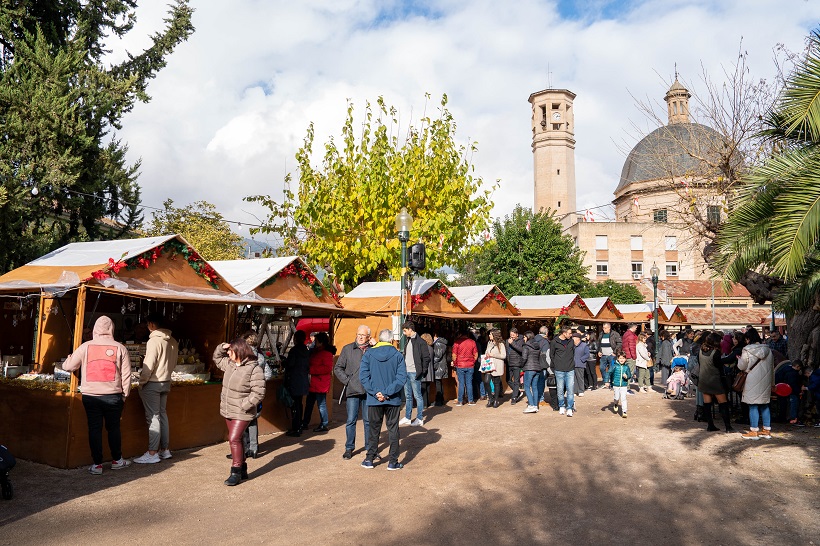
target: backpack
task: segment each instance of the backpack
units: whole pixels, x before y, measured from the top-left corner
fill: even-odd
[[[690,354],[688,358],[687,366],[691,382],[697,387],[699,380],[699,374],[700,368],[699,359],[696,351],[693,350]]]

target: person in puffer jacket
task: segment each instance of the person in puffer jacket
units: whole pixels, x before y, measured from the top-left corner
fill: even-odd
[[[525,340],[522,352],[522,360],[524,375],[524,389],[528,404],[523,413],[537,413],[539,409],[538,384],[538,376],[541,372],[541,364],[540,359],[541,345],[532,331],[527,331],[524,335]]]
[[[235,487],[242,479],[248,478],[244,447],[242,438],[245,430],[256,415],[258,406],[264,399],[266,386],[263,369],[259,366],[257,357],[253,349],[244,338],[240,337],[230,342],[218,345],[213,355],[213,359],[217,367],[224,372],[220,403],[220,413],[226,420],[232,457],[231,474],[224,484]]]
[[[771,420],[769,404],[771,399],[771,391],[774,384],[774,372],[773,357],[771,349],[763,344],[756,330],[752,329],[744,334],[749,343],[743,348],[737,363],[738,370],[748,372],[742,395],[742,402],[749,404],[750,431],[742,435],[743,439],[756,440],[762,438],[771,439]],[[758,426],[762,417],[762,431]]]
[[[607,381],[612,385],[614,393],[614,409],[616,413],[620,404],[622,418],[626,418],[628,406],[627,399],[627,393],[632,373],[627,361],[627,357],[624,351],[619,351],[617,355],[616,360],[610,367]]]
[[[114,340],[114,323],[108,316],[101,316],[96,321],[93,330],[93,338],[79,346],[67,359],[63,366],[64,371],[81,370],[81,381],[82,401],[87,417],[89,436],[89,444],[94,464],[89,469],[90,474],[101,475],[103,471],[102,427],[104,421],[108,436],[109,447],[113,460],[110,468],[115,470],[127,467],[131,463],[122,458],[121,443],[120,420],[125,401],[130,392],[131,384],[131,366],[127,348]]]

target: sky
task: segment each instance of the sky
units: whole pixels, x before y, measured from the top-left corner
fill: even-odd
[[[281,197],[285,174],[295,170],[295,156],[310,122],[315,123],[316,150],[341,130],[349,98],[360,113],[366,101],[382,96],[399,110],[400,123],[417,122],[424,110],[436,107],[443,92],[447,94],[461,145],[475,140],[478,150],[472,158],[476,174],[489,187],[498,179],[501,187],[494,193],[494,218],[509,214],[517,203],[532,207],[533,185],[529,94],[552,86],[576,92],[575,117],[577,203],[580,210],[610,203],[628,150],[643,136],[658,126],[637,107],[636,99],[655,103],[659,117],[666,118],[662,99],[676,72],[694,96],[703,91],[703,70],[719,81],[737,60],[738,51],[746,51],[751,75],[773,78],[775,49],[779,44],[796,53],[802,50],[808,33],[820,25],[820,2],[801,0],[518,0],[510,3],[493,0],[230,0],[195,0],[194,34],[168,58],[168,64],[149,85],[150,103],[139,103],[125,117],[117,136],[128,144],[130,161],[142,160],[139,180],[145,207],[159,207],[170,197],[180,207],[201,199],[214,204],[242,235],[264,215],[264,209],[242,201],[245,196],[259,194]],[[137,11],[138,25],[124,39],[110,41],[112,63],[148,47],[150,34],[162,28],[166,3],[143,0]],[[612,211],[604,208],[595,210],[601,221]],[[275,237],[259,235],[255,238],[275,245]]]

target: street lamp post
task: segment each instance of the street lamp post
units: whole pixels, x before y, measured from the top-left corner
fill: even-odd
[[[399,329],[402,330],[402,326],[406,319],[406,310],[405,306],[407,285],[407,244],[412,229],[413,217],[407,212],[406,208],[403,207],[396,217],[395,225],[401,245],[401,263],[400,320]],[[402,332],[399,339],[400,341],[400,350],[404,351],[406,340]]]
[[[658,296],[657,292],[659,269],[654,261],[653,265],[650,269],[651,278],[653,286],[653,294],[654,306],[653,311],[654,329],[655,351],[654,359],[656,366],[659,362],[659,357],[660,349],[659,345],[658,308]]]

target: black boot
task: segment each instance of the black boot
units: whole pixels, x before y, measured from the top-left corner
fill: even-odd
[[[247,480],[248,478],[248,474],[247,469],[248,471],[247,463],[243,463],[241,467],[241,479],[243,480]]]
[[[230,475],[224,482],[225,485],[232,486],[238,485],[241,481],[242,477],[242,471],[241,467],[235,467],[231,466]]]
[[[723,403],[719,403],[719,411],[723,420],[725,427],[725,431],[728,433],[735,432],[730,423],[730,404],[727,402]]]
[[[696,406],[696,409],[694,415],[694,420],[698,422],[702,422],[704,421],[703,412],[703,406]]]
[[[712,413],[713,403],[704,403],[704,415],[706,419],[708,425],[707,427],[707,431],[716,431],[720,430],[714,425],[713,417]]]

